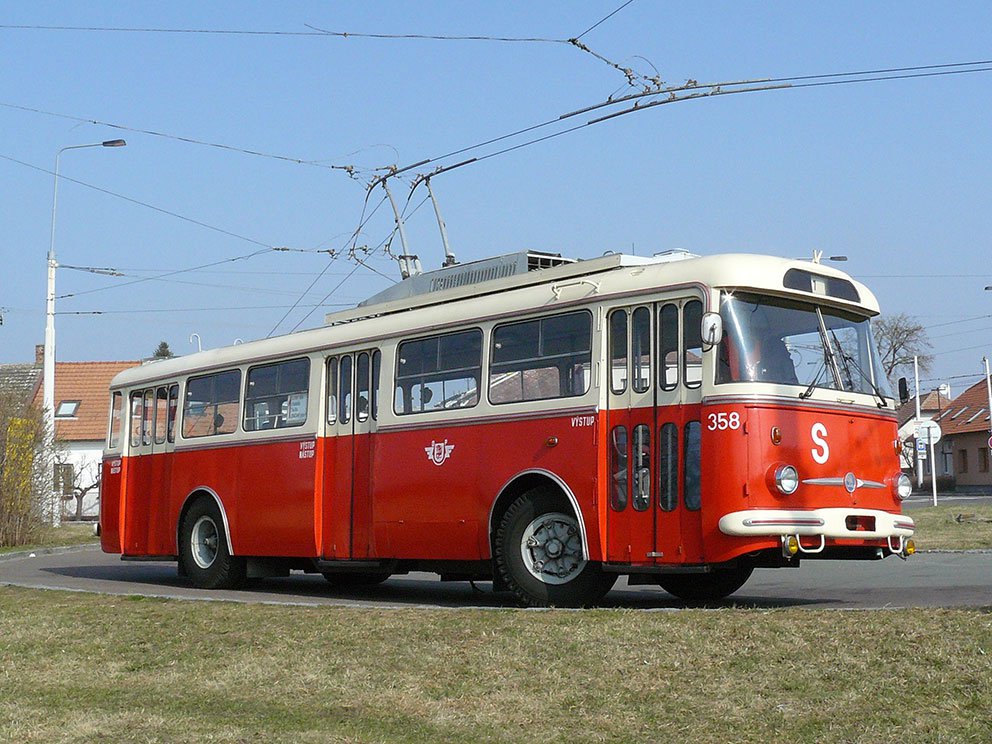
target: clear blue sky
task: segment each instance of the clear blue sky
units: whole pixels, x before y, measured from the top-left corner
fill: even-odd
[[[246,255],[265,246],[341,250],[360,221],[367,175],[287,162],[15,109],[13,105],[321,163],[369,168],[417,162],[601,101],[624,85],[622,74],[567,44],[402,40],[299,36],[138,33],[0,29],[0,154],[51,171],[58,148],[124,136],[127,148],[70,151],[62,156],[61,174],[238,235],[231,236],[65,180],[61,181],[55,251],[64,265],[117,268],[127,279],[60,269],[58,311],[103,313],[58,316],[59,360],[131,359],[149,355],[163,339],[178,353],[191,352],[190,333],[199,333],[205,348],[266,336],[322,269],[328,270],[276,332],[289,332],[325,295],[333,306],[316,310],[300,327],[318,326],[326,310],[354,304],[391,281],[341,258],[313,252],[268,253],[211,269],[125,286],[136,278]],[[589,258],[610,249],[645,254],[677,248],[707,255],[731,250],[807,257],[815,249],[851,257],[844,268],[876,290],[885,313],[910,312],[929,328],[937,360],[932,381],[974,373],[970,380],[951,380],[956,393],[979,376],[981,355],[992,353],[992,219],[990,203],[992,72],[746,94],[656,107],[444,174],[433,180],[459,260],[530,248]],[[581,39],[597,53],[676,83],[828,73],[992,59],[992,5],[986,2],[682,3],[636,0]],[[0,24],[306,32],[306,25],[353,33],[574,37],[622,4],[609,2],[233,3],[6,2],[0,8]],[[1,362],[28,361],[44,333],[45,260],[51,224],[52,176],[0,158]],[[429,203],[408,222],[412,249],[432,268],[443,259]],[[383,207],[366,226],[358,242],[374,248],[391,233],[391,217]],[[399,272],[379,251],[368,263],[393,279]],[[407,184],[394,184],[402,202]]]

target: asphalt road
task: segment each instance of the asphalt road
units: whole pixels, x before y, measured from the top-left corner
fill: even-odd
[[[378,586],[352,590],[333,589],[318,575],[294,574],[287,578],[262,580],[243,591],[209,591],[194,589],[176,575],[175,563],[120,562],[119,556],[102,554],[96,546],[70,552],[16,556],[0,561],[0,585],[209,601],[363,607],[499,608],[516,606],[510,594],[494,594],[489,583],[440,582],[434,574],[413,574],[395,577]],[[893,557],[873,562],[806,561],[799,569],[759,569],[739,592],[724,601],[707,605],[716,607],[743,606],[762,608],[787,607],[845,609],[929,607],[992,607],[992,552],[920,553],[906,561]],[[647,609],[672,609],[690,606],[656,587],[629,586],[621,578],[602,606]]]

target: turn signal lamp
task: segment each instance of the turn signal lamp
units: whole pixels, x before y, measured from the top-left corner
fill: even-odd
[[[778,468],[775,473],[775,482],[776,486],[780,492],[786,495],[790,495],[797,490],[799,483],[799,477],[796,468],[790,465],[783,465]]]
[[[906,500],[912,493],[912,483],[909,477],[904,473],[900,473],[895,482],[895,486],[896,496],[901,500]]]
[[[770,431],[770,435],[773,445],[780,445],[782,441],[782,434],[781,429],[777,426],[773,426]]]
[[[910,556],[916,553],[916,549],[915,542],[911,539],[906,540],[904,547],[904,552],[906,556]]]
[[[903,443],[901,439],[897,437],[893,442],[893,446],[895,454],[901,454],[903,450]]]

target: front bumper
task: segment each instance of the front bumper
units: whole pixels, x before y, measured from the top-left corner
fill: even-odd
[[[782,536],[789,535],[862,540],[912,537],[916,525],[912,518],[879,510],[848,508],[822,508],[811,510],[759,509],[734,512],[726,515],[719,520],[719,529],[725,534],[735,536]]]

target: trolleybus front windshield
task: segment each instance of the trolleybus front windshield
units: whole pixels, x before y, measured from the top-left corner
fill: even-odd
[[[720,301],[724,330],[717,368],[717,383],[758,382],[803,386],[803,398],[815,387],[889,397],[893,397],[881,368],[867,318],[816,305],[741,293],[724,293]]]

